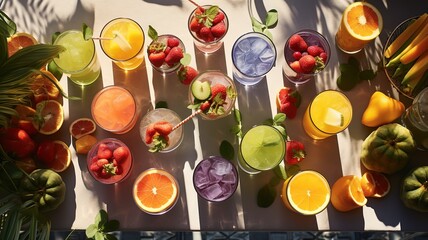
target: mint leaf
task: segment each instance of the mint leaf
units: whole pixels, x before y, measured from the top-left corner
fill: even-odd
[[[278,22],[278,14],[277,10],[273,9],[269,10],[266,17],[265,24],[267,27],[268,28],[272,28],[276,26]]]
[[[251,19],[253,31],[257,32],[262,33],[264,28],[266,28],[266,26],[255,18],[253,17],[251,17]]]
[[[212,20],[211,21],[215,18],[219,11],[219,7],[214,5],[210,7],[205,11],[205,13],[208,19]]]
[[[158,34],[156,30],[150,25],[149,24],[148,35],[153,41],[156,41],[158,38]]]
[[[98,230],[97,226],[95,224],[91,224],[86,228],[85,233],[87,238],[93,238]]]
[[[275,115],[273,119],[274,126],[275,125],[279,125],[283,123],[286,119],[286,115],[283,113],[279,113]]]
[[[287,170],[286,172],[286,167],[284,161],[281,161],[280,164],[279,164],[273,169],[276,176],[281,179],[286,180],[288,177]]]
[[[242,115],[239,109],[234,109],[234,116],[235,120],[239,123],[241,123],[242,119]]]
[[[82,27],[83,37],[86,41],[87,40],[91,39],[93,35],[93,31],[92,28],[91,28],[84,23],[83,23]]]
[[[102,209],[101,209],[97,215],[95,219],[95,224],[99,225],[98,226],[98,228],[102,228],[104,224],[108,221],[108,216],[106,211]]]

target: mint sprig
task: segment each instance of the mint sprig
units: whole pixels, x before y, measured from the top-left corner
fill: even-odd
[[[272,29],[277,25],[278,21],[278,14],[277,10],[273,9],[272,9],[267,12],[267,14],[264,23],[258,20],[253,16],[251,16],[252,27],[254,32],[258,32],[263,34],[270,38],[273,41],[273,37],[269,29]]]
[[[110,220],[109,221],[107,212],[105,210],[101,209],[95,218],[95,222],[87,227],[85,232],[86,236],[89,239],[104,240],[117,240],[117,239],[113,234],[109,233],[118,230],[120,225],[119,221],[115,220]]]

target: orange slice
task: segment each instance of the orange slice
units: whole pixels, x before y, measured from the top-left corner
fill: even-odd
[[[91,135],[85,135],[76,140],[75,144],[76,146],[76,152],[79,154],[87,154],[91,149],[97,142],[97,138]]]
[[[388,179],[384,174],[377,172],[371,171],[369,171],[364,173],[361,179],[361,187],[366,197],[383,197],[389,192],[390,188],[390,183]]]
[[[64,116],[63,109],[62,105],[58,102],[54,100],[48,100],[40,102],[36,106],[36,114],[33,120],[33,125],[41,134],[48,135],[52,134],[58,131],[62,125],[64,120]]]
[[[25,47],[33,45],[38,44],[38,42],[31,34],[25,33],[17,33],[13,35],[7,40],[8,44],[8,55],[9,57],[16,53],[19,50]]]
[[[71,162],[71,152],[68,146],[63,142],[59,140],[55,140],[54,142],[53,140],[54,146],[54,150],[53,148],[54,154],[54,161],[47,163],[46,162],[47,168],[48,167],[54,171],[58,172],[62,172],[68,168]]]
[[[366,41],[367,40],[371,40],[377,37],[380,33],[383,27],[383,20],[381,15],[379,11],[372,5],[366,2],[355,2],[346,8],[344,12],[344,24],[348,31],[354,38]]]
[[[332,205],[338,210],[343,212],[352,210],[353,209],[364,206],[368,202],[361,187],[361,181],[359,177],[354,175],[348,175],[340,178],[336,181],[332,187],[331,198]]]
[[[69,131],[72,136],[77,139],[79,139],[84,136],[92,133],[95,132],[96,128],[95,122],[91,119],[87,118],[79,118],[72,122],[69,128]]]
[[[134,199],[140,209],[147,213],[156,215],[161,214],[169,210],[177,202],[179,193],[178,186],[177,182],[172,175],[165,171],[160,169],[148,169],[139,175],[134,184],[133,193]]]
[[[55,76],[50,72],[45,70],[41,70],[42,74],[36,74],[34,75],[30,78],[32,82],[31,83],[30,87],[33,93],[35,102],[36,104],[42,101],[47,100],[57,100],[60,93],[59,89],[57,87],[52,81],[56,81],[57,85],[59,83]]]
[[[281,197],[285,205],[290,209],[300,213],[304,215],[313,215],[318,213],[324,210],[330,201],[330,189],[329,185],[327,181],[322,175],[317,172],[308,170],[306,171],[302,171],[289,178],[285,181],[283,186],[282,191]]]

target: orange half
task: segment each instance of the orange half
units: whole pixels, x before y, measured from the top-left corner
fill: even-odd
[[[355,2],[346,9],[344,13],[344,23],[347,29],[352,36],[358,39],[363,40],[371,40],[377,37],[380,33],[383,27],[383,20],[381,15],[379,11],[372,5],[368,3],[364,2]]]
[[[53,140],[54,146],[55,157],[54,161],[50,162],[47,167],[57,172],[62,172],[68,168],[71,162],[71,152],[68,146],[63,142],[59,140],[55,140],[54,142]]]
[[[16,53],[19,50],[26,47],[33,45],[38,44],[38,42],[31,34],[25,33],[17,33],[13,35],[7,40],[8,44],[8,55],[9,57]]]

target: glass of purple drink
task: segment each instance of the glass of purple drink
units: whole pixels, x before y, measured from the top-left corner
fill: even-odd
[[[195,189],[199,196],[209,201],[214,202],[220,202],[225,200],[232,196],[236,190],[238,183],[238,173],[235,166],[229,161],[219,156],[210,156],[199,163],[196,167],[193,174],[193,181]]]

